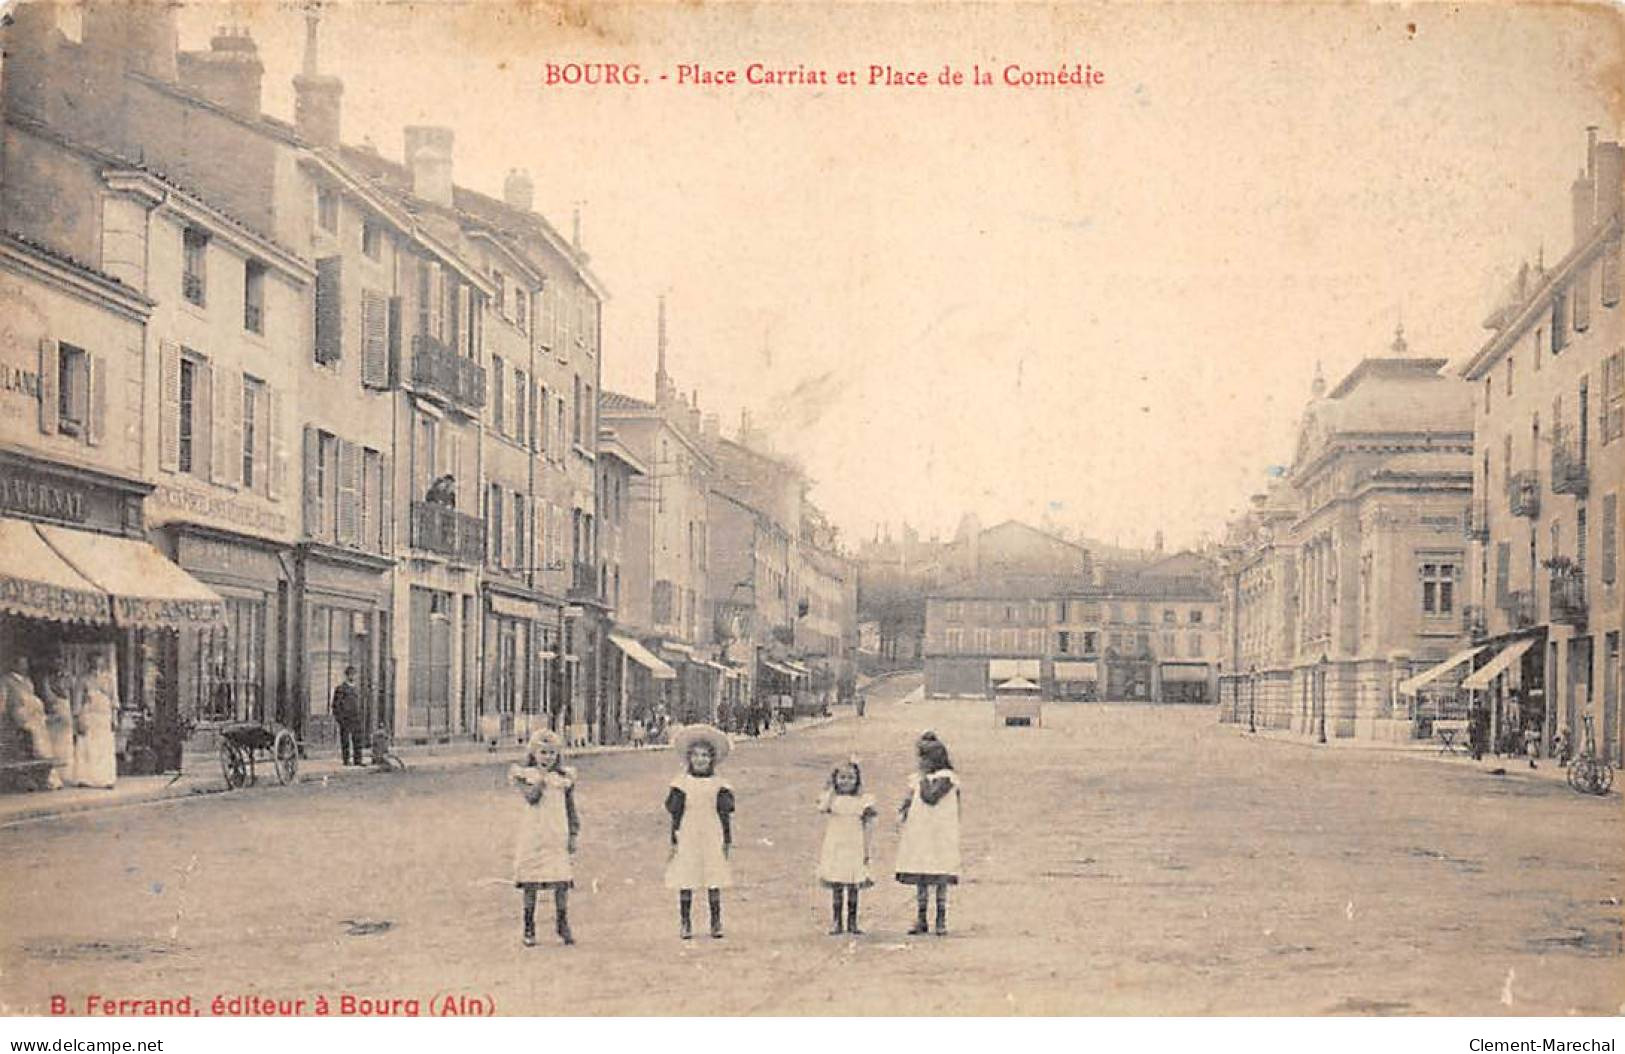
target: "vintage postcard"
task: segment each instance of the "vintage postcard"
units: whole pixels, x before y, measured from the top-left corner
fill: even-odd
[[[1625,1003],[1621,505],[1625,484],[1625,328],[1621,321],[1625,20],[1600,4],[704,3],[22,0],[4,7],[0,117],[0,1012],[50,1021],[52,1039],[135,1018],[1203,1016],[1476,1018],[1473,1050],[1611,1050]]]

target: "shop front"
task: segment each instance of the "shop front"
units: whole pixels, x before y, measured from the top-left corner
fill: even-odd
[[[1097,662],[1076,660],[1059,660],[1054,663],[1055,698],[1065,701],[1094,701],[1099,698],[1099,671]]]
[[[477,724],[480,737],[485,743],[527,739],[533,730],[548,726],[552,712],[560,609],[541,595],[488,581],[484,589],[483,665]]]
[[[366,729],[393,729],[397,723],[392,704],[396,672],[391,646],[390,560],[385,557],[306,542],[295,549],[294,617],[288,638],[303,645],[293,649],[292,671],[294,687],[283,714],[305,747],[338,747],[338,730],[331,706],[334,691],[343,681],[346,667],[355,666]]]
[[[1469,722],[1470,738],[1476,750],[1512,754],[1524,753],[1525,735],[1533,735],[1538,742],[1543,737],[1546,721],[1545,633],[1543,628],[1532,635],[1511,636],[1490,641],[1481,654],[1476,668],[1461,681],[1461,690],[1470,693]]]
[[[608,638],[618,656],[619,677],[622,691],[618,706],[620,723],[630,734],[636,724],[647,730],[652,724],[656,713],[663,704],[668,685],[674,684],[678,676],[675,670],[631,634],[611,633]]]
[[[1191,663],[1163,662],[1160,669],[1161,691],[1159,701],[1174,704],[1205,704],[1212,701],[1213,697],[1210,690],[1211,668],[1205,663]]]

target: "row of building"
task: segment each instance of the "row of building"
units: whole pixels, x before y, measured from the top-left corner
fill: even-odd
[[[1387,355],[1368,358],[1329,391],[1318,375],[1303,417],[1291,466],[1275,478],[1228,531],[1225,548],[1226,643],[1220,701],[1225,719],[1327,739],[1345,736],[1403,740],[1427,735],[1436,721],[1475,721],[1491,747],[1582,745],[1588,715],[1599,747],[1622,756],[1621,677],[1620,491],[1625,485],[1625,336],[1620,307],[1622,149],[1591,132],[1582,168],[1572,184],[1573,243],[1556,265],[1525,265],[1485,323],[1490,337],[1451,370],[1445,359],[1412,356],[1400,331]]]
[[[180,51],[172,5],[89,3],[72,20],[54,3],[18,6],[0,73],[0,509],[0,655],[74,674],[98,652],[116,659],[121,709],[179,741],[235,721],[282,722],[311,742],[332,736],[331,696],[348,666],[357,668],[369,724],[408,739],[521,736],[542,723],[581,739],[614,741],[661,709],[677,721],[850,683],[856,580],[831,531],[806,498],[807,477],[749,433],[726,439],[669,376],[663,303],[654,400],[603,391],[602,315],[607,296],[575,234],[567,239],[535,211],[529,175],[512,170],[498,199],[456,184],[451,129],[407,127],[400,163],[341,138],[343,82],[321,71],[318,15],[310,13],[292,124],[260,112],[264,67],[247,31],[222,28],[202,51]]]

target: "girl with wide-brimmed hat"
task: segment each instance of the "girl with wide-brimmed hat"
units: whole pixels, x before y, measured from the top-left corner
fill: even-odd
[[[732,747],[727,735],[710,725],[684,725],[672,735],[672,750],[685,767],[682,773],[671,782],[665,804],[671,819],[671,847],[665,878],[667,888],[679,890],[680,937],[691,939],[692,896],[695,889],[706,889],[712,938],[723,938],[721,890],[732,885],[730,862],[732,839],[731,818],[736,806],[732,787],[716,775],[716,768],[727,756]]]
[[[929,730],[916,742],[917,772],[900,807],[902,827],[895,868],[896,880],[916,887],[917,920],[910,934],[929,933],[927,914],[930,889],[936,889],[935,934],[945,936],[947,887],[958,882],[960,866],[960,785],[944,743]]]
[[[576,850],[580,824],[574,797],[576,772],[562,764],[563,742],[557,733],[545,729],[536,732],[529,740],[524,764],[509,766],[509,781],[521,791],[524,804],[518,823],[514,855],[514,882],[523,893],[523,941],[526,946],[535,945],[535,909],[539,890],[553,890],[557,933],[564,945],[575,944],[568,920],[568,894],[573,885],[572,857]]]

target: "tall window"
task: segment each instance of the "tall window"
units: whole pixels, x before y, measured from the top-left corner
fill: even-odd
[[[82,349],[62,342],[58,347],[58,381],[58,431],[73,435],[84,435],[88,426],[90,411],[90,356]]]
[[[205,305],[206,283],[206,253],[208,238],[205,232],[192,228],[186,228],[183,233],[183,296],[187,301],[200,306]]]
[[[339,463],[339,452],[340,442],[337,436],[322,431],[318,436],[316,520],[319,537],[332,538],[338,521]]]
[[[339,200],[337,191],[327,188],[323,188],[317,192],[317,221],[322,230],[335,234],[338,228]]]
[[[362,231],[362,251],[368,258],[377,261],[381,256],[382,230],[377,223],[369,219],[363,222]]]
[[[503,507],[501,486],[492,482],[488,487],[489,545],[490,562],[494,566],[502,566],[504,562],[503,541]]]
[[[1422,599],[1422,611],[1425,616],[1448,616],[1454,612],[1454,586],[1457,570],[1456,564],[1449,562],[1428,562],[1421,565]]]
[[[526,521],[526,497],[516,491],[512,496],[513,535],[514,552],[513,557],[509,562],[512,567],[522,570],[529,562],[524,556],[527,552]]]
[[[259,334],[264,334],[264,304],[265,266],[257,261],[250,260],[245,263],[244,307],[244,329]]]
[[[514,412],[512,426],[513,437],[522,445],[525,441],[528,416],[527,401],[527,394],[529,382],[525,371],[515,369],[513,383]]]
[[[492,404],[494,424],[499,434],[505,433],[505,389],[504,361],[498,356],[493,356],[491,360]]]
[[[178,471],[185,473],[193,473],[195,464],[194,449],[196,436],[198,380],[199,371],[197,362],[190,358],[182,358],[180,362],[179,406],[179,450]]]
[[[242,485],[245,490],[253,490],[256,483],[256,469],[264,470],[256,462],[258,432],[263,426],[261,422],[261,409],[265,395],[263,382],[245,375],[243,379],[242,402],[241,458],[242,462]]]
[[[265,719],[263,688],[265,633],[265,605],[262,600],[228,597],[225,601],[225,622],[198,631],[193,677],[192,711],[198,720],[210,722],[261,721]]]
[[[582,384],[579,374],[573,378],[574,384],[574,412],[572,416],[572,442],[577,445],[582,445],[582,409],[583,405],[582,394]]]

